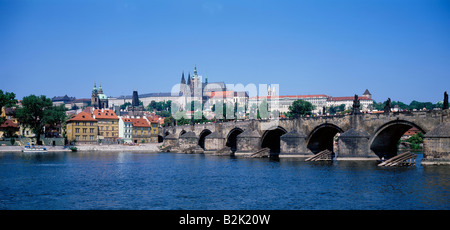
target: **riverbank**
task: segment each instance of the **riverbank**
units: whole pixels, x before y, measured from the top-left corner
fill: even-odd
[[[83,152],[86,151],[123,151],[154,152],[160,152],[160,147],[161,143],[145,143],[147,144],[131,145],[133,146],[125,145],[76,145],[77,151]],[[41,146],[46,148],[48,152],[70,152],[70,146]],[[22,152],[24,146],[0,146],[0,152]]]

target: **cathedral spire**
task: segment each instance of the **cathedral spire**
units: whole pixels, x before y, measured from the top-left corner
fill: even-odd
[[[184,70],[182,73],[181,84],[186,84],[185,78],[184,75]]]
[[[191,80],[190,73],[189,71],[188,76],[187,85],[190,85],[191,84]]]
[[[194,75],[193,73],[195,79],[196,76],[197,77],[198,74],[197,73],[196,64],[194,67]]]
[[[94,80],[94,85],[93,92],[97,92],[96,82]]]

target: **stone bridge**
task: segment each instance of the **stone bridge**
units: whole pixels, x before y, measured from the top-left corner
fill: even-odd
[[[425,134],[424,139],[424,158],[421,162],[442,163],[450,163],[450,114],[448,109],[440,110],[393,113],[369,114],[361,114],[338,116],[303,117],[298,119],[260,120],[241,120],[230,122],[222,122],[168,127],[163,129],[164,146],[171,146],[176,148],[180,151],[187,148],[201,148],[206,152],[215,152],[227,147],[235,154],[249,154],[266,147],[270,148],[272,154],[276,154],[280,156],[311,155],[326,149],[333,151],[337,154],[337,159],[388,158],[397,155],[397,143],[401,136],[410,128],[415,127]]]

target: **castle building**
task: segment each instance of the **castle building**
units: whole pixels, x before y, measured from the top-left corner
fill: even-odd
[[[186,82],[183,71],[181,81],[180,88],[180,92],[183,96],[190,97],[194,97],[198,96],[203,97],[203,93],[204,94],[208,92],[216,92],[227,91],[226,87],[224,82],[213,82],[209,83],[207,77],[205,77],[205,82],[202,82],[202,76],[198,75],[197,69],[195,65],[194,70],[192,78],[189,72],[187,80]],[[208,97],[207,96],[203,99],[207,99]]]
[[[108,97],[104,94],[102,88],[100,83],[100,85],[98,89],[96,88],[96,84],[94,81],[94,87],[92,91],[91,98],[91,106],[95,108],[96,109],[103,109],[108,108]]]

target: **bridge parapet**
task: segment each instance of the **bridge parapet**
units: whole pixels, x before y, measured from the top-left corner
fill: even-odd
[[[262,120],[241,120],[230,122],[222,122],[179,126],[165,128],[162,132],[168,135],[167,143],[174,144],[174,138],[178,138],[178,144],[193,146],[197,144],[206,150],[215,151],[228,146],[239,152],[253,152],[262,148],[264,143],[271,142],[279,142],[278,149],[281,155],[299,153],[309,155],[325,149],[333,150],[333,144],[336,139],[336,134],[340,134],[337,142],[339,149],[338,158],[367,158],[389,156],[397,152],[396,145],[399,138],[411,127],[416,127],[425,134],[424,143],[425,162],[434,159],[438,159],[450,162],[450,130],[449,125],[450,121],[449,110],[434,110],[432,111],[420,111],[395,113],[363,114],[331,116],[303,117],[296,119]],[[190,132],[190,143],[185,143],[188,138],[181,139],[181,134]],[[436,136],[438,132],[441,136]]]

